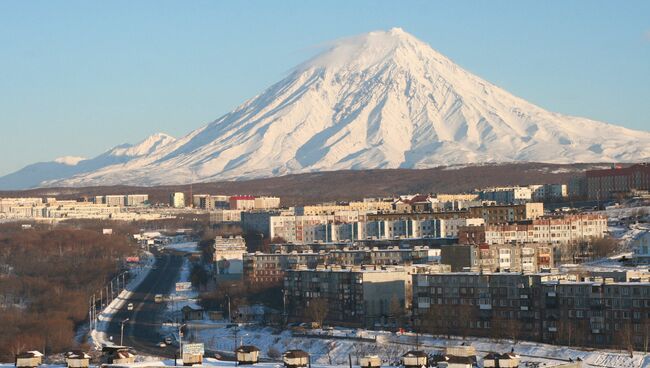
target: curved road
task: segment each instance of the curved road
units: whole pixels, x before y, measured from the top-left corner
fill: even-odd
[[[162,252],[154,251],[155,261],[153,268],[142,282],[133,290],[129,299],[125,301],[123,308],[118,312],[110,322],[107,331],[107,335],[112,336],[115,344],[120,344],[120,322],[129,317],[124,327],[123,345],[132,347],[138,352],[173,358],[178,349],[172,346],[161,348],[156,345],[164,339],[159,330],[163,321],[166,303],[154,303],[154,296],[158,294],[168,295],[174,286],[183,264],[183,255],[179,253],[163,251]],[[127,310],[127,303],[133,303],[134,308],[131,312]]]

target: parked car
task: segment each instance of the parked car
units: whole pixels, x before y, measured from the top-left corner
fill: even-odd
[[[156,345],[160,348],[164,348],[167,347],[167,344],[163,341],[160,342]]]
[[[171,345],[173,341],[171,337],[167,336],[164,340],[167,345]]]
[[[132,311],[134,307],[133,304],[134,303],[128,303],[127,305],[127,309],[128,311]]]

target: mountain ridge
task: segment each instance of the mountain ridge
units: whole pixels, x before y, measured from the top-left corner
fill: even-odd
[[[553,113],[513,95],[464,69],[420,40],[399,28],[349,37],[333,42],[328,49],[292,69],[287,76],[233,110],[207,125],[131,160],[62,178],[44,181],[40,185],[71,186],[114,184],[134,184],[138,185],[177,184],[195,181],[235,180],[310,172],[354,169],[399,168],[425,168],[450,165],[497,162],[634,162],[650,157],[650,134],[592,120]]]

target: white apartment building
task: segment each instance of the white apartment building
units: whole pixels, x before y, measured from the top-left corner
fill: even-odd
[[[148,195],[146,194],[131,194],[126,196],[126,205],[129,206],[141,206],[147,203],[149,199]]]
[[[445,237],[450,238],[457,238],[461,227],[472,226],[480,226],[485,224],[485,220],[482,218],[451,218],[442,220],[444,229]]]
[[[532,200],[532,189],[528,187],[512,186],[514,187],[501,187],[487,188],[479,191],[479,196],[481,200],[494,201],[503,204],[509,204],[527,202]]]
[[[169,200],[170,207],[177,208],[184,208],[185,206],[185,196],[183,192],[177,192],[170,194],[170,202]]]
[[[125,205],[125,196],[123,195],[105,195],[104,197],[103,204],[105,204],[108,206],[116,206],[120,207]]]
[[[532,200],[534,201],[557,200],[565,199],[568,195],[568,186],[565,184],[540,184],[536,185],[531,185],[527,186],[532,190]]]
[[[255,197],[254,202],[254,209],[262,209],[260,210],[279,208],[280,206],[280,198],[278,197],[270,197],[262,196],[260,197]]]
[[[210,221],[214,223],[240,222],[241,218],[242,210],[233,210],[221,209],[210,212]]]
[[[243,260],[244,256],[247,252],[245,241],[241,236],[232,237],[224,237],[218,236],[215,238],[214,251],[214,261],[216,265],[217,277],[224,275],[238,275],[239,278],[243,273]]]

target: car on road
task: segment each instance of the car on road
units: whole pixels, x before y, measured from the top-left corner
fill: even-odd
[[[134,307],[133,304],[134,303],[128,303],[127,305],[127,309],[128,311],[132,311]]]
[[[154,298],[154,302],[157,303],[162,303],[163,301],[163,295],[161,294],[156,294]]]
[[[159,342],[157,345],[157,347],[162,348],[166,348],[167,346],[167,344],[163,341]]]

